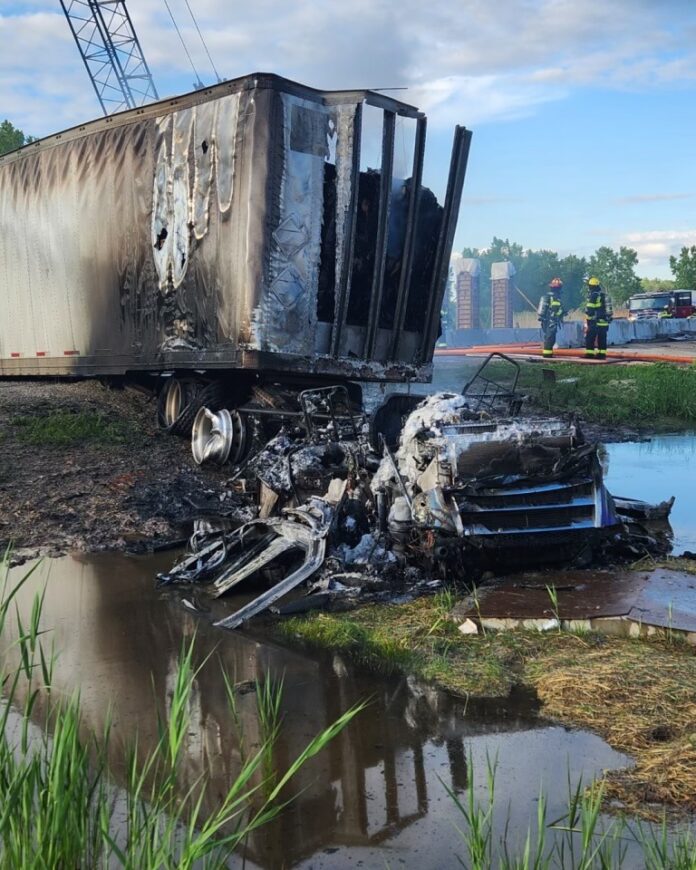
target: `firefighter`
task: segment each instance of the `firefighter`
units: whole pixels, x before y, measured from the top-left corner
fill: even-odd
[[[549,291],[541,297],[538,308],[538,318],[541,325],[543,336],[543,346],[542,353],[544,357],[552,357],[557,331],[563,320],[564,312],[560,298],[560,292],[563,285],[561,279],[556,277],[549,282]]]
[[[591,276],[588,281],[588,300],[586,304],[586,357],[602,360],[606,359],[607,337],[608,328],[613,316],[613,309],[610,297],[606,293],[601,286],[599,279]]]

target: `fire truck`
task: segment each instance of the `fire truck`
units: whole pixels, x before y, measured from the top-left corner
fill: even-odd
[[[684,289],[668,290],[637,294],[629,298],[628,306],[628,320],[634,320],[659,317],[661,315],[675,318],[687,318],[696,313],[696,307],[694,303],[694,291]]]

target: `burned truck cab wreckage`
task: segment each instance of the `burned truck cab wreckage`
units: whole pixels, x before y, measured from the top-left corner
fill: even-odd
[[[190,551],[172,571],[159,577],[160,584],[205,582],[215,598],[255,578],[268,588],[246,605],[216,623],[233,629],[270,607],[285,615],[319,607],[348,607],[357,602],[393,600],[395,595],[414,596],[444,581],[475,585],[485,570],[513,569],[530,565],[588,563],[608,547],[625,545],[632,532],[604,484],[598,444],[586,442],[576,421],[521,416],[522,397],[517,392],[519,364],[501,354],[491,354],[459,393],[438,392],[426,397],[395,393],[369,416],[353,407],[347,390],[340,386],[303,392],[295,411],[279,411],[284,418],[268,442],[260,442],[229,479],[230,515],[241,524],[231,530],[198,529],[191,542]],[[209,425],[194,451],[198,459],[224,461],[230,411],[201,410]],[[242,412],[252,417],[257,431],[268,419],[251,404]],[[301,584],[305,587],[304,597],[284,597]],[[263,396],[258,395],[257,408],[263,412]],[[637,507],[622,501],[623,510]]]

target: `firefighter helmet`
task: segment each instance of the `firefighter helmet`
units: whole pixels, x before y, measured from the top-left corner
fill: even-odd
[[[562,288],[563,284],[562,280],[558,277],[554,277],[549,283],[549,287],[553,289],[558,289]]]
[[[590,277],[588,281],[589,286],[594,287],[598,287],[600,286],[600,282],[598,278],[596,277]]]

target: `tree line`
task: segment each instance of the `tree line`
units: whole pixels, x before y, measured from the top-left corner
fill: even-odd
[[[490,245],[482,249],[467,247],[460,253],[465,257],[478,259],[481,264],[481,313],[483,322],[487,322],[490,303],[490,267],[494,262],[511,261],[516,271],[514,282],[520,292],[513,294],[513,310],[517,312],[531,309],[530,303],[536,307],[542,294],[547,292],[550,280],[558,276],[563,282],[562,299],[566,310],[581,308],[584,304],[588,277],[596,276],[607,291],[616,307],[624,306],[630,297],[638,293],[666,289],[696,289],[696,245],[682,248],[678,257],[673,256],[668,260],[674,279],[641,278],[635,273],[639,255],[633,248],[622,246],[617,250],[602,245],[588,258],[571,254],[561,258],[557,252],[545,249],[531,250],[509,240],[494,237]],[[449,293],[442,313],[445,326],[455,323],[455,298]]]
[[[27,135],[21,130],[15,127],[8,119],[0,122],[0,155],[16,149],[35,140],[35,137]]]

